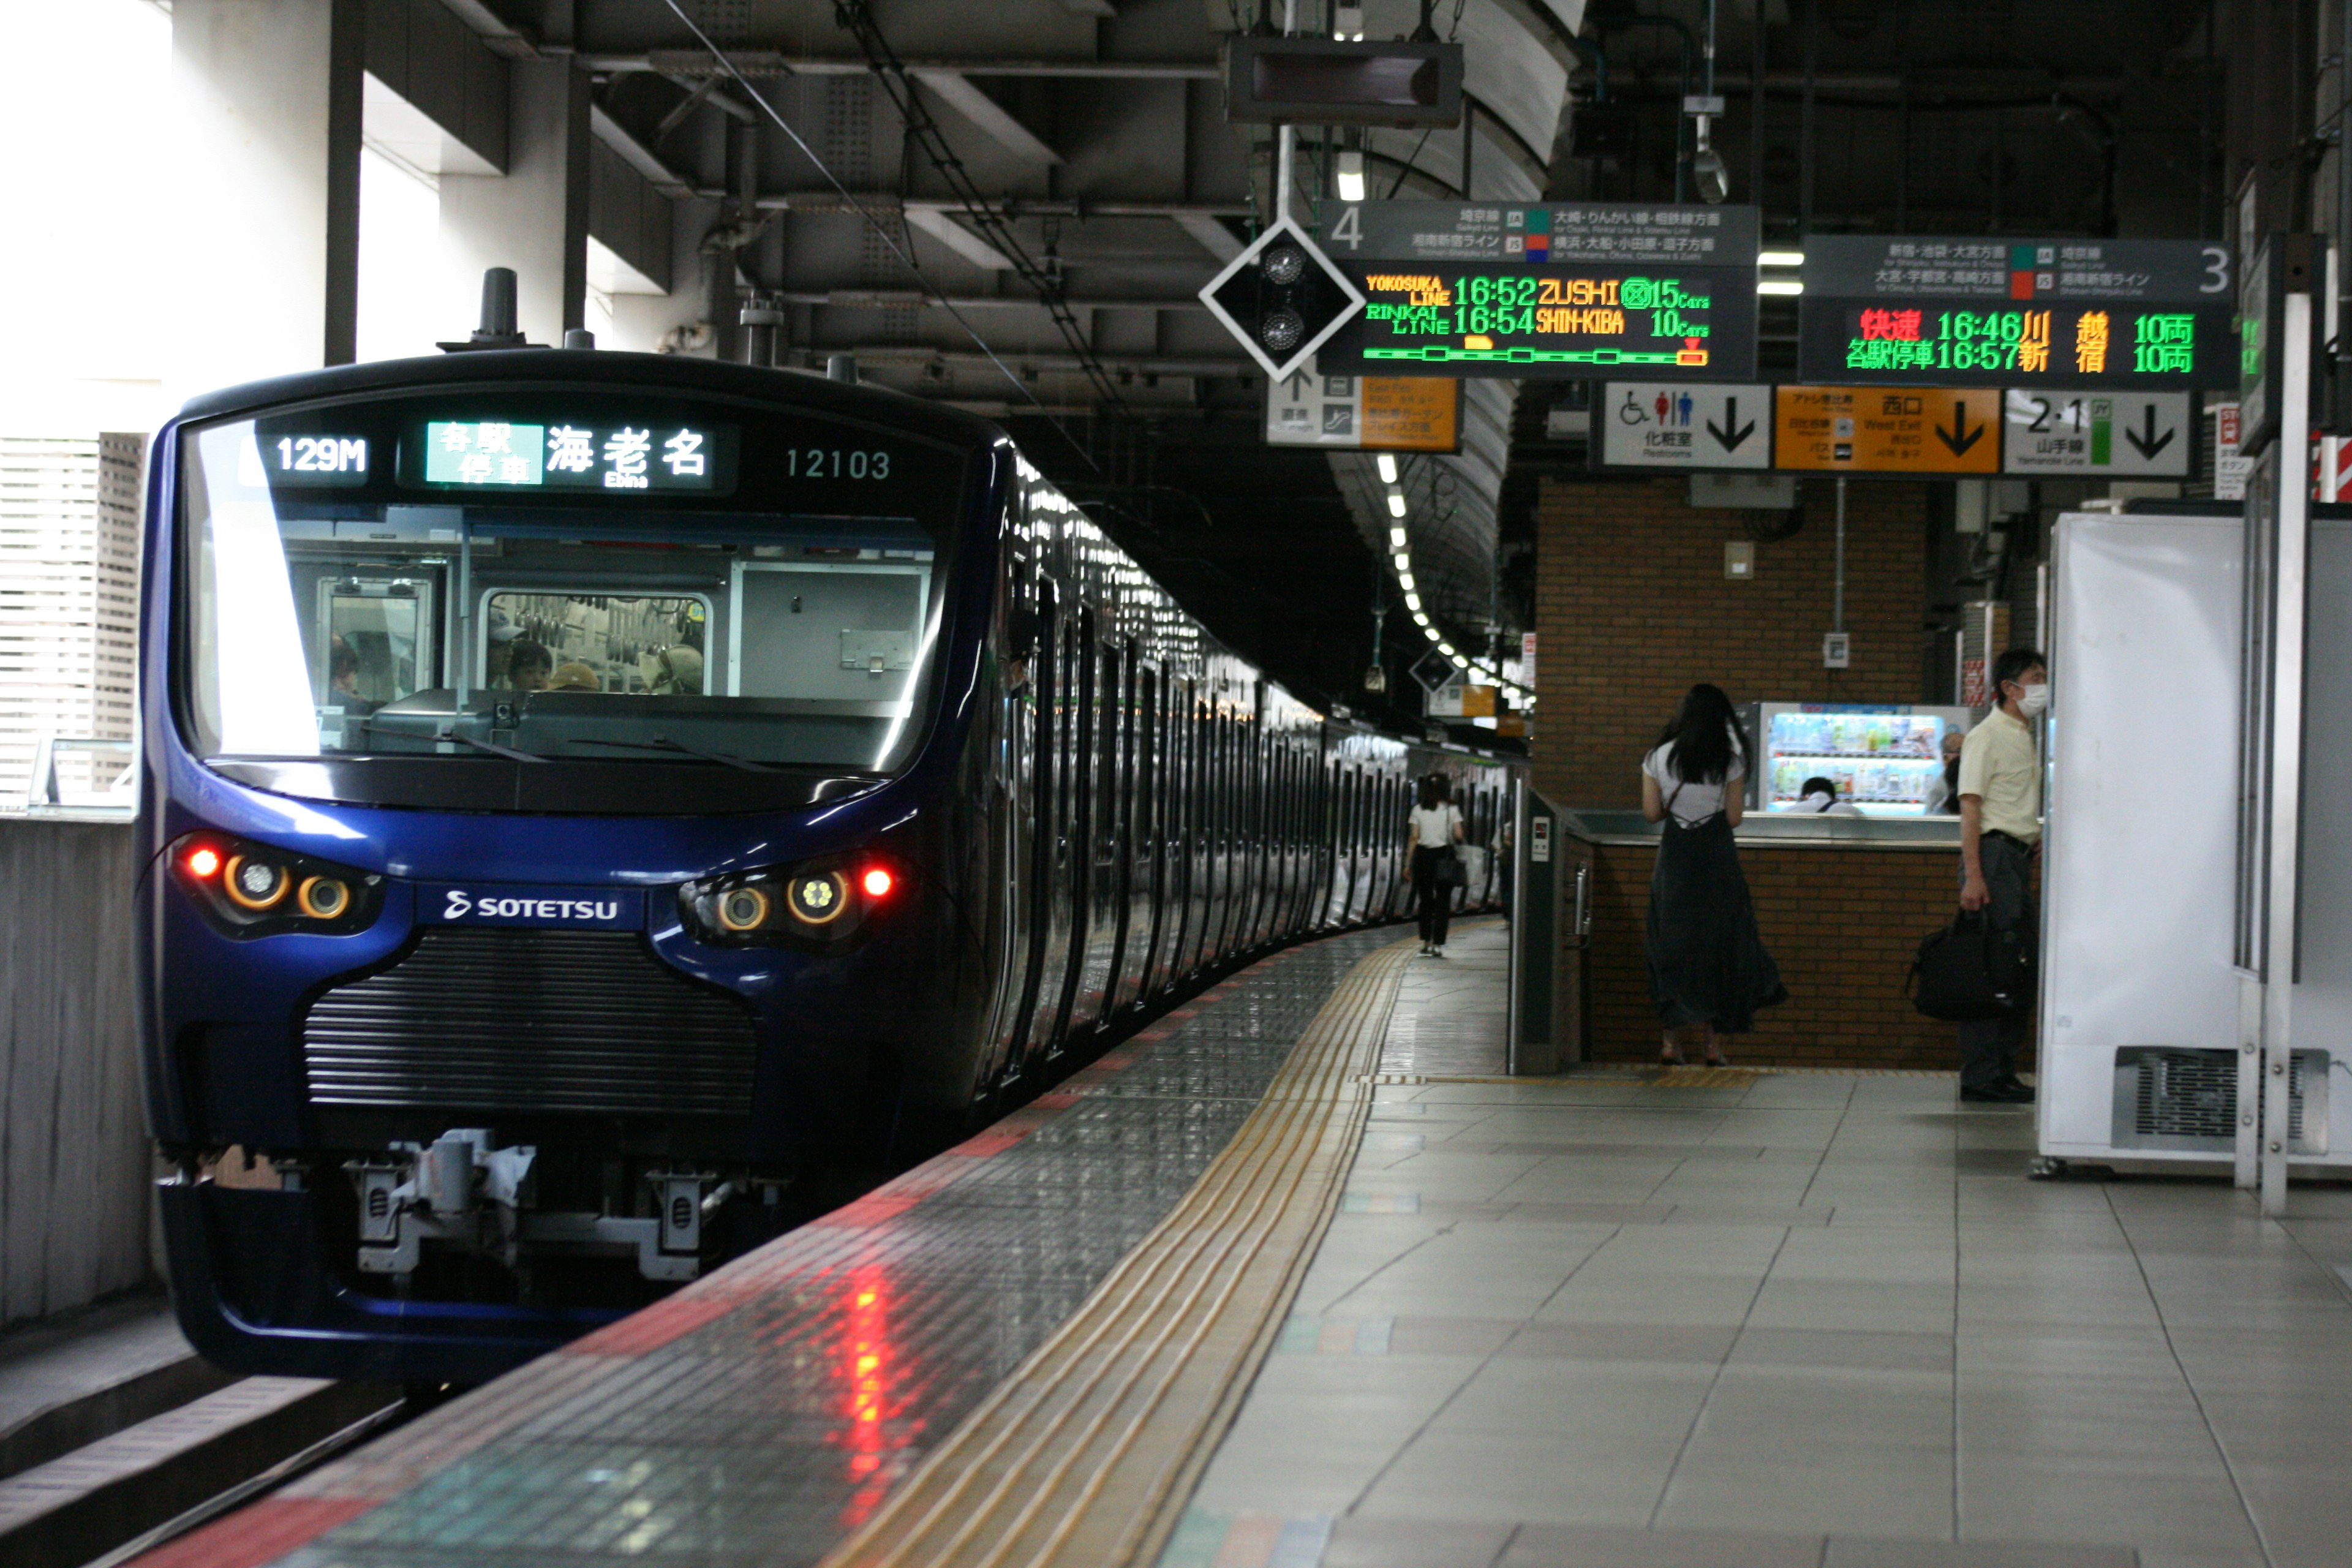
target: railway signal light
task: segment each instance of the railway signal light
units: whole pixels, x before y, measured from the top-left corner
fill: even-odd
[[[1364,307],[1363,294],[1286,216],[1231,261],[1199,295],[1207,308],[1241,342],[1272,380],[1280,381]]]

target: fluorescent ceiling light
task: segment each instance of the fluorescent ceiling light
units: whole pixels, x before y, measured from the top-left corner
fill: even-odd
[[[1375,458],[1381,479],[1384,484],[1394,486],[1398,481],[1399,469],[1395,458],[1387,453],[1381,453]]]
[[[1391,529],[1390,538],[1392,547],[1401,552],[1408,546],[1408,538],[1406,530],[1401,526]]]
[[[1422,615],[1422,603],[1416,591],[1408,590],[1403,596],[1407,606],[1415,616],[1418,620]]]
[[[1340,202],[1359,203],[1364,200],[1366,186],[1363,154],[1360,152],[1342,151],[1338,154],[1335,170],[1337,192]]]
[[[1409,591],[1416,590],[1417,585],[1414,576],[1409,569],[1400,569],[1399,579],[1401,586]]]
[[[1790,296],[1801,295],[1803,291],[1803,283],[1798,279],[1764,279],[1758,281],[1756,289],[1759,295],[1775,295]]]
[[[1400,491],[1391,490],[1388,496],[1388,504],[1391,514],[1395,518],[1402,519],[1407,515],[1407,501]]]
[[[1796,268],[1803,265],[1805,258],[1802,251],[1779,251],[1766,250],[1759,252],[1758,266],[1764,267]]]

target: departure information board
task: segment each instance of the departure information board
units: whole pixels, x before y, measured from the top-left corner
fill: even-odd
[[[1432,202],[1351,203],[1327,208],[1318,239],[1366,297],[1366,309],[1325,344],[1318,358],[1326,373],[1562,379],[1637,376],[1643,380],[1740,380],[1753,374],[1756,344],[1755,261],[1757,221],[1754,208],[1595,204],[1499,206]]]
[[[1800,350],[1800,373],[1816,382],[2189,390],[2234,385],[2238,363],[2228,247],[2190,241],[2116,240],[2025,241],[1892,237],[1811,236],[1805,241]]]

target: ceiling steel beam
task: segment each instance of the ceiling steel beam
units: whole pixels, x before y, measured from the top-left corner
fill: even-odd
[[[918,370],[934,364],[998,373],[996,363],[980,353],[902,344],[853,345],[823,343],[796,346],[818,355],[854,353],[861,365]],[[1254,361],[1235,355],[1186,357],[1102,357],[1101,367],[1114,374],[1226,377],[1260,375]],[[1000,347],[996,356],[1017,372],[1079,375],[1087,374],[1077,356],[1066,353],[1035,353]]]
[[[957,222],[950,213],[961,210],[961,204],[919,205],[908,202],[901,206],[907,224],[926,233],[968,262],[992,271],[1015,270],[1013,261],[994,247]],[[763,198],[758,204],[762,209],[770,205]]]
[[[1065,162],[1060,154],[961,72],[922,68],[909,68],[908,74],[1004,149],[1025,162],[1053,165]]]
[[[639,173],[662,195],[672,199],[688,199],[697,195],[692,184],[675,173],[601,107],[592,103],[590,113],[591,132]]]
[[[1180,80],[1222,79],[1222,68],[1214,61],[1128,61],[1092,59],[1030,59],[976,57],[972,58],[907,59],[904,64],[909,73],[939,72],[972,76]],[[709,52],[696,48],[642,51],[582,51],[577,58],[584,68],[600,73],[657,72],[666,76],[693,78],[721,72]],[[872,68],[863,56],[792,56],[777,50],[741,49],[728,51],[730,58],[745,76],[867,75]]]
[[[998,209],[1012,218],[1049,216],[1083,221],[1091,218],[1161,218],[1182,223],[1189,217],[1252,216],[1254,211],[1248,204],[1165,203],[1084,199],[1057,200],[1009,197],[998,202]],[[821,213],[848,213],[854,210],[836,191],[824,189],[763,194],[754,199],[759,209]],[[904,209],[910,214],[918,210],[962,212],[963,205],[950,196],[901,195],[894,192],[854,192],[856,202],[869,211]],[[698,194],[716,200],[732,194],[715,188],[705,188]]]
[[[1245,248],[1242,241],[1235,237],[1218,217],[1204,212],[1189,211],[1170,214],[1175,224],[1209,253],[1221,266],[1233,260]]]

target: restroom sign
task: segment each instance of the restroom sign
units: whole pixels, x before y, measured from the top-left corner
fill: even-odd
[[[1606,383],[1593,416],[1601,426],[1601,457],[1605,466],[1654,469],[1760,470],[1772,467],[1772,387],[1764,384],[1633,383]]]

